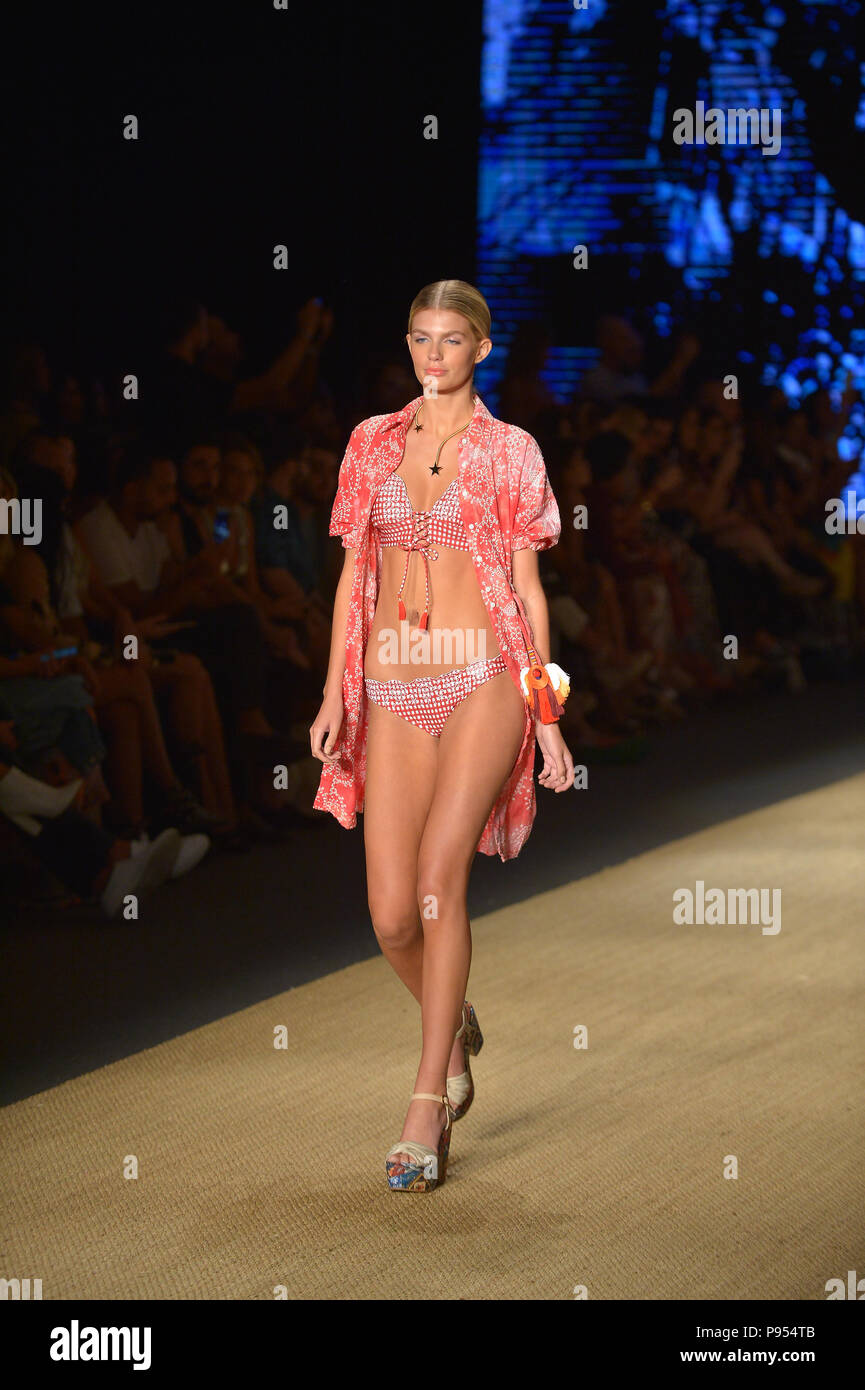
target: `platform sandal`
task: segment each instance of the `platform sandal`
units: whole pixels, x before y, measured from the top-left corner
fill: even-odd
[[[457,1076],[447,1078],[447,1092],[456,1120],[464,1116],[471,1105],[474,1097],[474,1085],[469,1062],[469,1055],[477,1056],[483,1044],[483,1038],[473,1007],[468,1001],[464,1001],[461,1027],[456,1036],[456,1040],[463,1036],[464,1044],[465,1071]]]
[[[389,1188],[395,1191],[424,1192],[433,1190],[444,1183],[446,1177],[453,1118],[453,1108],[447,1096],[430,1093],[413,1093],[410,1099],[424,1099],[433,1101],[446,1107],[446,1124],[442,1130],[437,1152],[430,1146],[411,1140],[399,1140],[386,1154],[386,1169]],[[408,1154],[414,1161],[409,1165],[397,1160],[397,1154]]]

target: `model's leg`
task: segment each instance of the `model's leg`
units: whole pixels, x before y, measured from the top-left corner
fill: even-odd
[[[385,958],[420,1004],[423,957],[423,935],[420,924],[416,893],[418,850],[432,796],[438,761],[438,739],[391,711],[370,703],[367,736],[367,755],[363,823],[366,860],[368,901],[374,932]]]
[[[449,716],[438,744],[438,763],[433,794],[418,850],[416,891],[424,938],[422,988],[423,1049],[414,1090],[443,1094],[471,960],[471,935],[466,902],[469,874],[484,826],[501,789],[513,769],[524,736],[525,704],[509,673],[503,671],[470,693]],[[401,1137],[435,1145],[445,1121],[444,1108],[417,1101],[410,1103]]]
[[[431,798],[438,762],[438,739],[390,711],[370,703],[367,745],[367,767],[363,821],[369,907],[376,938],[386,959],[418,1003],[422,1004],[422,987],[424,939],[417,899],[418,851]],[[446,1075],[459,1076],[465,1071],[463,1043],[454,1039]]]

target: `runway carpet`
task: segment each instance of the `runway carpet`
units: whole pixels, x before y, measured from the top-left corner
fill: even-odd
[[[580,1286],[591,1299],[824,1299],[826,1280],[865,1270],[862,1082],[865,1066],[862,844],[865,774],[725,822],[564,887],[475,920],[471,990],[486,1041],[475,1067],[477,1094],[473,1110],[456,1125],[447,1182],[431,1195],[394,1194],[386,1186],[383,1154],[399,1136],[419,1050],[419,1013],[381,957],[354,966],[15,1104],[2,1112],[3,1276],[43,1279],[43,1298],[273,1299],[280,1285],[291,1299],[572,1299]],[[673,922],[675,890],[715,887],[781,889],[781,930],[763,932],[768,921],[718,925]],[[285,1027],[288,1047],[274,1047],[275,1030]],[[587,1029],[587,1047],[573,1046],[578,1027]]]

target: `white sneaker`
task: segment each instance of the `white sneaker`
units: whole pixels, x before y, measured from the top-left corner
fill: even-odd
[[[205,833],[195,833],[181,837],[181,843],[176,862],[171,873],[171,878],[176,879],[184,875],[196,866],[204,857],[211,848],[211,840]]]
[[[163,883],[171,874],[179,854],[181,839],[178,830],[171,828],[164,831],[151,843],[147,837],[131,842],[131,856],[116,863],[100,899],[102,908],[109,917],[115,916],[123,904],[124,896],[134,893],[139,899]]]
[[[170,875],[173,880],[179,878],[196,866],[211,848],[211,840],[205,833],[196,833],[180,837],[180,846],[175,863]],[[132,854],[137,857],[146,852],[147,847],[150,843],[150,837],[146,832],[139,840],[132,842]]]
[[[54,787],[35,778],[13,765],[0,781],[0,810],[30,835],[39,835],[42,827],[34,817],[55,818],[63,813],[74,801],[82,785],[80,778],[61,787]]]

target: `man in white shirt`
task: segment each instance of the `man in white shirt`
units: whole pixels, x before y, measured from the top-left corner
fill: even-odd
[[[103,499],[81,522],[81,532],[96,563],[103,580],[110,588],[133,580],[142,592],[151,593],[159,587],[162,568],[170,553],[166,538],[154,521],[141,521],[132,536],[107,500]]]
[[[105,585],[135,619],[155,617],[192,619],[188,627],[171,634],[170,646],[197,654],[213,682],[231,754],[236,739],[253,740],[252,752],[268,759],[287,761],[293,751],[291,743],[274,729],[263,709],[267,694],[268,652],[260,621],[251,599],[239,596],[220,570],[228,542],[207,544],[193,559],[179,559],[155,519],[173,507],[177,499],[177,473],[173,461],[137,440],[130,442],[114,466],[111,493],[80,520],[76,528]]]
[[[105,584],[136,618],[158,613],[169,617],[192,606],[207,606],[213,602],[212,584],[218,577],[218,558],[211,553],[199,555],[195,561],[183,567],[171,554],[170,545],[155,519],[176,501],[176,468],[171,458],[155,456],[138,443],[127,450],[115,476],[113,492],[79,520],[77,529]]]

